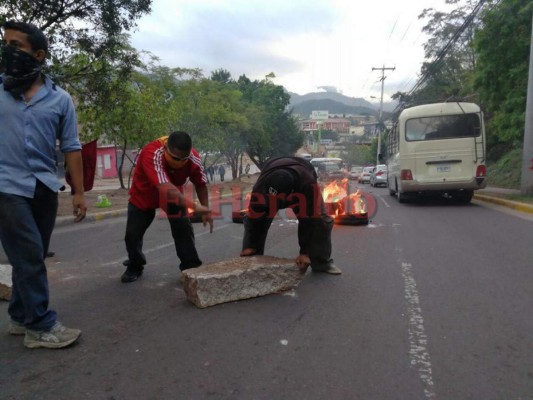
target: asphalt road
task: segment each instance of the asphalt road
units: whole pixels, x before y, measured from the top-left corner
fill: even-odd
[[[166,220],[156,220],[144,240],[149,263],[141,280],[127,285],[119,283],[125,251],[123,241],[125,218],[117,218],[81,225],[60,227],[55,231],[51,245],[57,256],[50,260],[51,302],[64,323],[84,330],[80,342],[67,350],[25,350],[21,337],[0,336],[0,398],[5,399],[396,399],[533,399],[533,217],[475,203],[461,206],[438,200],[400,205],[385,189],[363,188],[374,195],[378,209],[368,226],[336,226],[333,232],[334,258],[344,275],[331,276],[309,272],[296,291],[200,309],[187,302],[178,282],[177,260]],[[205,263],[236,257],[240,249],[243,226],[231,223],[227,209],[225,219],[217,220],[213,235],[195,223],[198,250]],[[297,255],[296,223],[281,218],[273,223],[267,243],[267,254],[291,258]],[[7,303],[0,303],[0,331],[7,329]]]

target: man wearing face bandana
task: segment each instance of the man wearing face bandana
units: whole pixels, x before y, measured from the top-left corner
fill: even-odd
[[[177,131],[158,139],[146,145],[139,155],[135,167],[129,199],[125,240],[128,259],[123,263],[127,268],[120,279],[124,283],[134,282],[142,275],[146,259],[142,250],[144,234],[154,219],[156,209],[160,208],[166,212],[174,241],[177,255],[181,262],[179,268],[183,270],[200,266],[202,263],[197,253],[193,228],[187,214],[188,208],[202,215],[203,225],[209,224],[211,233],[213,229],[213,220],[208,205],[207,179],[199,154],[192,146],[192,141],[187,132]],[[189,180],[193,183],[200,205],[195,203],[182,194],[182,186]]]
[[[263,255],[267,234],[274,217],[279,209],[292,208],[298,219],[298,240],[300,248],[299,256],[294,260],[303,273],[310,266],[314,272],[322,272],[335,275],[341,274],[341,270],[333,264],[331,257],[331,233],[333,225],[333,220],[325,211],[324,204],[315,169],[307,160],[297,157],[279,157],[268,160],[263,166],[260,175],[253,188],[248,211],[244,219],[244,235],[241,256]]]
[[[55,147],[57,138],[70,169],[74,194],[72,199],[75,221],[79,222],[85,217],[86,209],[84,197],[81,146],[78,138],[76,116],[73,103],[68,93],[58,87],[41,72],[48,50],[47,40],[43,33],[32,24],[9,21],[4,24],[1,51],[0,100],[0,239],[12,268],[12,295],[8,310],[10,317],[9,334],[24,335],[24,346],[31,348],[41,347],[52,348],[66,347],[76,341],[81,334],[80,330],[67,328],[57,321],[56,312],[48,308],[49,298],[47,274],[44,260],[47,252],[57,213],[58,191],[62,185],[57,178]]]

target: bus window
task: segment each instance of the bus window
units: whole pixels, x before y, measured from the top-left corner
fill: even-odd
[[[480,119],[478,114],[462,114],[460,115],[453,115],[429,117],[417,118],[410,119],[406,121],[405,136],[407,141],[420,141],[442,139],[450,139],[464,137],[475,137],[480,135],[481,131]]]

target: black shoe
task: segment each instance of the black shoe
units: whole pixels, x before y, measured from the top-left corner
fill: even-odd
[[[131,264],[131,263],[129,259],[127,259],[123,261],[122,265],[127,266],[125,267],[129,267]],[[142,265],[145,265],[146,263],[147,262],[143,262]]]
[[[137,279],[141,277],[143,273],[142,269],[133,270],[128,268],[122,275],[121,278],[121,282],[124,283],[128,283],[136,281]]]

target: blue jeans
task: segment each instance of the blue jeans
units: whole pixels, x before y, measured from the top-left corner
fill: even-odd
[[[48,330],[55,324],[56,318],[55,311],[48,309],[49,297],[48,283],[46,267],[44,262],[54,225],[57,211],[58,201],[57,193],[51,190],[39,181],[37,182],[33,199],[11,194],[0,193],[0,239],[9,261],[12,266],[12,294],[8,311],[12,320],[23,324],[30,330]]]

